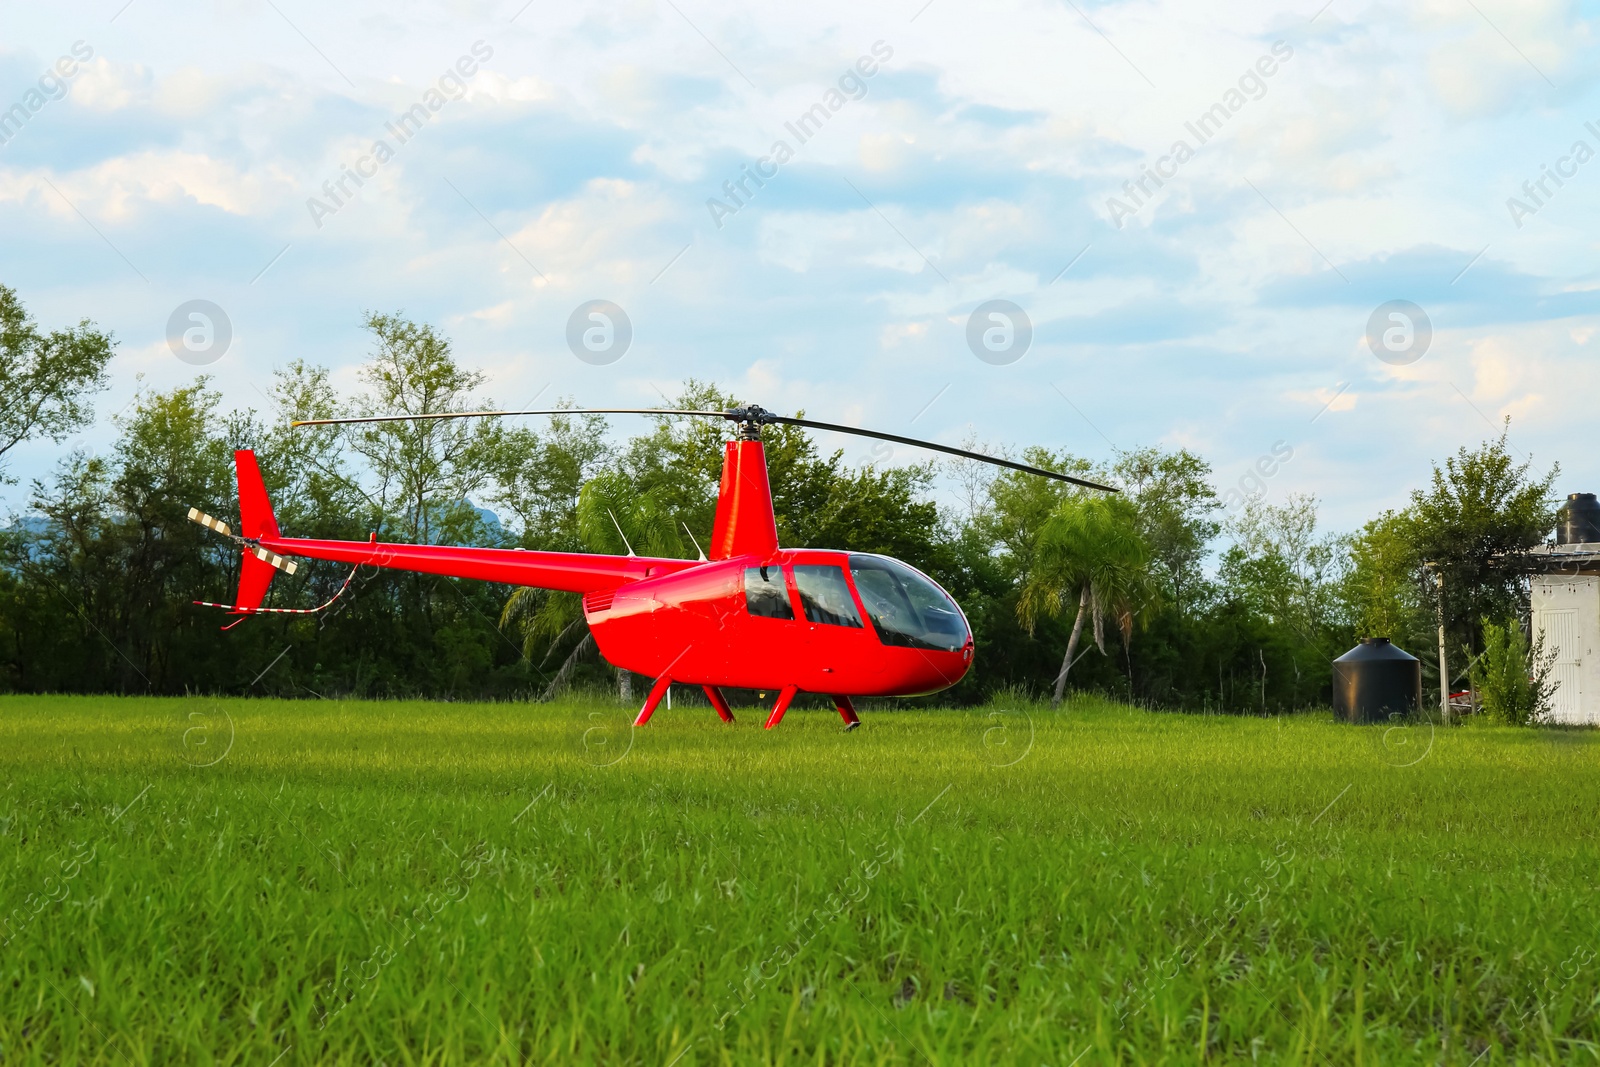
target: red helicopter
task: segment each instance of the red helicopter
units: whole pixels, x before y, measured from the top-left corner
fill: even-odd
[[[238,536],[220,521],[191,508],[189,518],[239,542],[245,550],[235,604],[196,603],[242,615],[317,612],[334,602],[310,609],[263,608],[262,603],[276,570],[294,572],[293,556],[499,582],[581,594],[584,614],[601,654],[614,666],[656,679],[635,722],[646,725],[672,683],[700,686],[723,721],[734,721],[721,687],[778,692],[765,728],[777,727],[797,693],[829,695],[849,730],[859,726],[853,696],[917,696],[945,690],[966,675],[975,647],[965,615],[950,595],[918,570],[886,556],[857,552],[779,547],[761,432],[763,425],[778,423],[864,436],[925,448],[1113,493],[1112,487],[1020,463],[897,435],[785,416],[752,405],[723,411],[656,409],[579,409],[589,413],[722,418],[739,424],[738,437],[727,442],[709,556],[691,560],[523,550],[384,543],[291,538],[281,535],[253,451],[236,451],[240,517]],[[569,410],[467,412],[309,420],[294,426],[575,413]]]

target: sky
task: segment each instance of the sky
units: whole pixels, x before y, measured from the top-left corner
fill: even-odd
[[[1511,424],[1510,445],[1541,468],[1560,462],[1559,492],[1600,491],[1596,438],[1600,111],[1594,25],[1600,6],[1535,0],[1307,1],[1291,4],[907,1],[726,6],[697,1],[328,4],[297,0],[25,4],[0,2],[0,210],[0,276],[46,330],[91,319],[119,341],[95,424],[67,442],[16,449],[0,502],[15,510],[70,449],[105,450],[137,389],[166,390],[208,374],[229,406],[264,409],[274,369],[298,358],[326,366],[346,391],[372,350],[364,315],[397,311],[440,328],[498,405],[652,406],[698,377],[771,409],[941,441],[1063,450],[1104,462],[1138,446],[1190,447],[1212,463],[1218,490],[1315,494],[1327,528],[1350,529],[1405,500],[1438,460]],[[853,462],[918,460],[911,450],[827,436]]]

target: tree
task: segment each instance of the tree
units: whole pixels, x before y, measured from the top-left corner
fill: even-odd
[[[359,424],[344,428],[348,446],[362,463],[372,508],[372,527],[399,541],[429,544],[481,543],[490,531],[469,498],[493,488],[493,473],[501,467],[505,428],[495,419],[431,419],[419,421]],[[428,325],[413,322],[398,314],[368,313],[364,323],[376,342],[372,360],[359,373],[366,390],[353,404],[359,413],[422,415],[481,410],[493,404],[478,394],[486,376],[458,365],[448,340]],[[483,633],[498,634],[491,617],[473,600],[502,598],[503,594],[458,580],[417,573],[385,574],[378,582],[398,600],[393,618],[399,623],[390,651],[408,648],[425,657],[438,682],[465,684],[467,658],[488,657],[481,643]]]
[[[347,413],[324,368],[297,360],[275,371],[270,397],[276,410],[271,425],[262,429],[250,421],[232,420],[228,431],[234,447],[255,449],[281,527],[299,531],[301,536],[328,537],[360,536],[381,522],[382,505],[362,487],[350,466],[350,437],[343,426],[291,426],[294,421],[332,418]]]
[[[1030,631],[1040,615],[1059,616],[1072,593],[1077,593],[1077,613],[1054,688],[1053,707],[1060,704],[1086,620],[1091,622],[1095,646],[1105,655],[1104,622],[1109,615],[1118,627],[1126,646],[1131,640],[1135,617],[1156,595],[1149,573],[1150,552],[1139,531],[1137,511],[1129,501],[1115,495],[1088,497],[1076,493],[1063,501],[1038,531],[1034,569],[1025,582],[1018,605],[1019,616]]]
[[[1470,451],[1464,446],[1441,467],[1435,465],[1428,489],[1413,491],[1402,526],[1417,564],[1431,560],[1444,576],[1444,608],[1447,627],[1458,643],[1481,649],[1478,623],[1483,618],[1500,619],[1525,614],[1527,596],[1523,554],[1544,542],[1555,523],[1555,507],[1551,491],[1560,466],[1539,477],[1533,473],[1531,459],[1514,460],[1508,443],[1509,419],[1499,436]]]
[[[1001,475],[1003,468],[977,460],[952,456],[942,461],[958,487],[958,496],[961,502],[960,521],[970,527],[990,514],[992,507],[992,492],[994,483]],[[1010,459],[1010,454],[1006,449],[980,439],[975,432],[969,432],[959,445],[967,451],[997,458]]]
[[[40,435],[58,443],[94,418],[88,397],[106,387],[106,367],[115,350],[111,334],[98,332],[86,318],[73,328],[42,334],[27,315],[15,291],[0,284],[0,477],[3,477],[3,457],[18,444]]]
[[[1290,494],[1283,505],[1272,505],[1259,500],[1251,501],[1226,527],[1234,542],[1224,554],[1218,577],[1223,586],[1271,622],[1294,627],[1310,642],[1333,625],[1340,605],[1335,595],[1335,571],[1344,548],[1341,538],[1317,535],[1317,498],[1308,494]]]
[[[1206,582],[1202,569],[1210,544],[1222,529],[1214,515],[1223,506],[1209,482],[1213,468],[1186,448],[1170,452],[1151,447],[1121,454],[1109,470],[1113,480],[1121,486],[1136,508],[1141,533],[1150,550],[1153,575],[1170,605],[1181,613],[1193,609]]]
[[[601,415],[550,415],[544,435],[527,428],[509,429],[497,453],[496,489],[492,500],[508,509],[520,524],[519,538],[524,548],[557,551],[597,550],[585,537],[578,513],[581,494],[590,477],[614,457],[604,438],[606,423]],[[521,587],[514,589],[500,611],[499,627],[520,632],[523,659],[532,663],[541,644],[545,650],[536,668],[542,672],[563,647],[568,650],[554,677],[546,683],[542,697],[548,700],[569,684],[576,668],[594,649],[593,639],[586,627],[579,598],[572,594]],[[575,643],[567,644],[579,629],[584,633]]]
[[[397,534],[406,541],[431,543],[470,536],[478,525],[476,514],[467,505],[468,497],[489,485],[505,430],[492,419],[440,419],[358,425],[349,430],[352,449],[366,460],[377,488],[376,501],[397,519]],[[375,358],[360,372],[367,391],[357,404],[363,414],[421,415],[482,409],[490,404],[475,397],[486,377],[457,365],[448,340],[429,327],[394,315],[370,313],[364,323],[376,340]]]
[[[731,421],[691,417],[661,417],[651,432],[631,439],[619,463],[640,492],[650,493],[663,515],[695,532],[702,544],[709,542],[727,443],[739,432]],[[762,427],[763,444],[780,544],[799,547],[815,544],[842,464],[842,451],[823,458],[804,428],[779,424]],[[721,411],[740,406],[739,399],[715,386],[690,378],[671,406],[682,409]]]
[[[709,542],[724,454],[724,444],[736,431],[733,423],[717,419],[678,416],[656,418],[650,433],[632,437],[619,457],[618,468],[630,480],[636,492],[649,494],[664,523],[686,524],[703,544]],[[738,405],[734,397],[711,385],[690,378],[671,406],[688,410],[723,410]]]
[[[598,473],[583,486],[578,498],[576,517],[579,532],[588,551],[616,555],[633,553],[656,557],[677,558],[686,556],[683,535],[668,505],[659,500],[655,490],[639,490],[623,472],[613,469]]]
[[[67,603],[87,649],[70,653],[84,677],[109,688],[166,691],[183,686],[185,672],[198,666],[182,649],[196,638],[196,616],[188,601],[209,595],[233,550],[184,518],[188,505],[231,497],[229,457],[217,408],[220,399],[203,378],[165,394],[140,394],[131,412],[117,421],[123,433],[109,460],[75,454],[61,465],[52,484],[34,483],[34,506],[46,517],[48,531],[27,568]],[[102,644],[114,654],[101,657]]]
[[[657,498],[661,483],[654,489],[640,490],[626,472],[613,466],[595,473],[580,489],[572,515],[582,550],[613,555],[636,553],[648,556],[675,558],[686,555],[678,520],[670,507]],[[501,626],[514,625],[522,627],[524,655],[530,658],[539,639],[549,640],[551,653],[584,623],[580,598],[573,594],[523,588],[513,591],[501,614]],[[546,692],[552,696],[570,677],[579,661],[593,648],[592,634],[587,633],[573,646]],[[617,670],[619,699],[632,700],[631,672]]]
[[[1300,706],[1317,696],[1328,673],[1328,661],[1349,643],[1339,585],[1346,538],[1318,534],[1317,499],[1309,494],[1290,494],[1283,504],[1275,505],[1252,499],[1225,527],[1233,542],[1223,554],[1217,578],[1221,610],[1212,621],[1215,630],[1231,629],[1239,640],[1214,646],[1219,664],[1255,679],[1256,706],[1264,715],[1269,703],[1269,692],[1281,705]],[[1233,626],[1218,626],[1232,608],[1243,608],[1243,618],[1235,617]]]
[[[1420,559],[1412,542],[1407,515],[1391,511],[1369,522],[1347,541],[1349,564],[1340,582],[1339,594],[1357,636],[1387,636],[1402,644],[1425,640],[1433,624],[1428,604],[1424,603],[1420,578]]]
[[[607,424],[602,416],[575,412],[549,417],[543,434],[526,427],[508,428],[495,455],[494,488],[489,500],[517,519],[522,547],[552,550],[577,550],[584,546],[575,523],[579,494],[587,480],[615,458],[605,439]]]
[[[846,469],[833,472],[824,506],[809,525],[803,545],[876,553],[900,559],[936,576],[949,569],[950,562],[938,507],[928,499],[933,476],[931,464],[899,467]]]
[[[989,506],[979,514],[974,524],[998,554],[1005,556],[1019,577],[1031,571],[1041,529],[1063,504],[1081,498],[1081,491],[1066,483],[1018,471],[1004,470],[990,480],[988,488]],[[1089,479],[1101,478],[1101,473],[1087,460],[1064,453],[1057,454],[1041,448],[1030,448],[1023,453],[1023,461],[1034,466]]]

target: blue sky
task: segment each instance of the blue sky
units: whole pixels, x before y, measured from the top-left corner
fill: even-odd
[[[1561,492],[1600,490],[1595,428],[1600,160],[1571,161],[1577,140],[1600,152],[1593,4],[1492,0],[1254,6],[1218,3],[814,3],[761,11],[679,0],[598,6],[507,3],[317,5],[299,0],[7,5],[0,42],[0,109],[28,101],[42,74],[75,47],[93,55],[0,149],[0,273],[45,327],[92,318],[120,339],[112,389],[77,446],[103,449],[138,380],[162,390],[209,372],[232,405],[260,407],[274,367],[300,357],[332,367],[348,387],[368,351],[363,312],[400,310],[441,327],[503,405],[565,396],[590,407],[657,403],[688,376],[714,380],[768,407],[942,440],[1067,449],[1100,461],[1138,445],[1190,446],[1208,457],[1224,490],[1281,441],[1294,451],[1267,491],[1316,493],[1329,526],[1346,529],[1403,500],[1435,460],[1513,420],[1512,444],[1541,464],[1562,463]],[[169,314],[191,298],[221,305],[234,327],[228,353],[205,369],[177,360],[164,339]],[[617,302],[633,321],[633,344],[619,362],[590,366],[566,348],[567,317],[592,298]],[[1031,348],[1008,366],[981,362],[966,346],[968,316],[993,298],[1021,305],[1035,327]],[[1378,361],[1363,339],[1372,310],[1393,299],[1420,305],[1434,326],[1431,348],[1410,365]],[[706,204],[783,138],[794,153],[736,212],[718,217]],[[307,204],[384,137],[395,150],[352,197],[319,219]],[[836,109],[803,145],[786,129],[865,59]],[[402,145],[385,130],[462,62],[421,131]],[[1569,173],[1518,226],[1506,202],[1558,164]],[[48,471],[65,447],[20,449],[11,471],[25,481]],[[1203,146],[1185,127],[1220,102],[1229,117]],[[1123,188],[1159,163],[1171,176],[1135,205]],[[1182,137],[1195,153],[1178,167],[1160,162]],[[25,504],[25,484],[4,491],[10,507]]]

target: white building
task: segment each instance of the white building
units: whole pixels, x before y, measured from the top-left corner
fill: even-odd
[[[1531,576],[1531,629],[1536,641],[1542,636],[1544,649],[1555,654],[1552,722],[1571,724],[1600,724],[1600,543],[1556,544],[1535,554],[1542,570]]]

